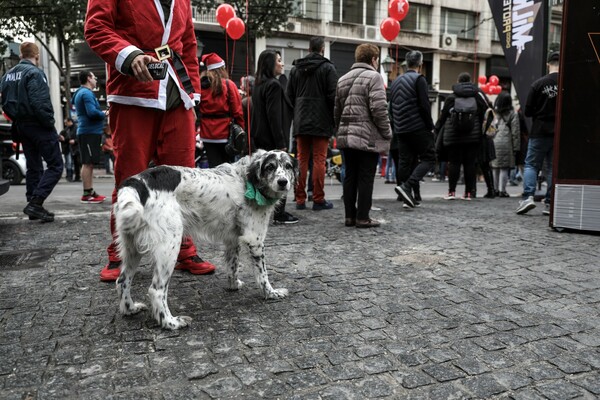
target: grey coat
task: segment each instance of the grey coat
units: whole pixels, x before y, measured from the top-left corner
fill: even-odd
[[[513,111],[509,111],[511,112],[498,115],[498,128],[494,141],[496,157],[491,163],[491,168],[513,168],[515,165],[515,152],[520,150],[520,127],[518,115]]]
[[[341,149],[348,148],[370,152],[385,153],[389,151],[390,141],[392,136],[387,107],[386,95],[382,77],[373,67],[365,63],[355,63],[349,72],[340,78],[337,85],[334,112],[334,120],[337,131],[337,147]]]

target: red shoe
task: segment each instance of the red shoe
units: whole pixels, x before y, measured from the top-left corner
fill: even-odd
[[[104,282],[113,282],[117,280],[120,274],[120,269],[121,261],[110,261],[102,270],[100,274],[100,280]]]
[[[81,203],[88,204],[98,204],[103,202],[106,198],[106,196],[104,196],[100,195],[95,192],[91,193],[93,194],[87,195],[83,195],[81,198]]]
[[[176,265],[175,269],[180,270],[186,270],[195,275],[210,274],[214,273],[216,267],[212,263],[202,260],[199,256],[195,255],[195,256],[190,257],[183,260],[178,260],[178,264]]]

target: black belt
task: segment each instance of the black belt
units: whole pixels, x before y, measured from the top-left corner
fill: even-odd
[[[191,83],[191,80],[187,72],[180,55],[173,50],[169,48],[171,52],[171,56],[175,70],[187,94],[191,94],[195,92],[195,91]],[[153,53],[155,50],[144,49],[140,49],[146,53]]]
[[[188,74],[179,54],[172,49],[172,56],[173,62],[176,72],[180,79],[186,92],[190,94],[194,93],[194,89],[191,83],[191,80]]]
[[[202,116],[203,118],[212,119],[218,119],[227,118],[231,118],[230,114],[207,114],[203,113]]]

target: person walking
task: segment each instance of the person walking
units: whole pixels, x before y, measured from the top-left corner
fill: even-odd
[[[324,187],[326,168],[326,160],[329,141],[333,134],[333,114],[338,76],[335,68],[332,62],[324,57],[325,46],[324,37],[311,37],[309,44],[309,53],[306,57],[294,60],[287,88],[287,95],[293,108],[293,135],[296,141],[297,153],[300,172],[295,191],[296,209],[305,209],[307,200],[306,185],[309,166],[309,161],[312,157],[312,169],[313,211],[332,209],[334,205],[325,199]]]
[[[106,196],[100,195],[95,192],[93,188],[93,176],[94,164],[100,163],[102,155],[102,138],[106,114],[101,110],[100,105],[93,91],[97,86],[97,78],[90,70],[84,70],[79,73],[80,88],[74,93],[73,100],[78,118],[77,136],[79,144],[82,165],[81,174],[83,185],[83,194],[80,201],[87,204],[98,204],[104,202]]]
[[[185,0],[163,0],[155,2],[125,2],[117,0],[89,0],[84,29],[84,36],[91,49],[107,63],[107,99],[110,105],[110,126],[113,138],[115,162],[114,170],[115,186],[112,195],[113,205],[117,199],[117,189],[124,180],[148,168],[151,161],[156,165],[170,165],[195,167],[195,107],[200,99],[200,81],[198,60],[196,55],[197,45],[190,2]],[[178,254],[176,269],[186,270],[193,274],[205,274],[214,272],[215,266],[199,257],[195,245],[189,237],[184,237]],[[113,239],[107,250],[109,262],[100,272],[101,281],[115,281],[120,273],[120,260],[115,239],[114,214],[111,213],[111,231]],[[166,68],[166,78],[154,79],[148,68],[148,63],[161,61]]]
[[[434,167],[436,159],[434,144],[434,125],[432,120],[426,78],[420,73],[423,62],[423,54],[419,51],[414,50],[406,53],[407,72],[392,82],[390,99],[391,105],[391,119],[392,129],[398,141],[398,158],[396,162],[397,185],[395,191],[403,200],[406,205],[412,208],[419,204],[419,183],[427,173]]]
[[[60,132],[59,136],[59,140],[61,145],[61,150],[64,157],[64,162],[66,174],[65,178],[69,182],[73,182],[74,172],[76,177],[79,177],[80,171],[75,171],[76,166],[74,163],[74,158],[73,153],[71,149],[74,141],[76,137],[76,132],[77,128],[73,120],[69,117],[64,120],[64,129]]]
[[[251,135],[254,149],[275,150],[288,151],[288,140],[284,131],[284,107],[287,106],[283,89],[276,77],[283,73],[284,67],[280,54],[274,50],[263,50],[259,56],[255,84],[251,99],[252,104],[251,115]],[[275,209],[274,218],[274,224],[294,224],[298,222],[298,218],[285,211],[286,197],[280,200]]]
[[[239,126],[244,126],[243,112],[241,102],[241,97],[235,83],[229,79],[225,63],[222,58],[215,53],[210,53],[202,56],[201,60],[207,70],[201,73],[201,101],[199,106],[200,114],[200,137],[206,150],[209,167],[213,168],[221,164],[233,161],[233,157],[226,152],[225,148],[228,141],[230,124],[233,118]]]
[[[380,222],[370,218],[374,179],[380,153],[388,153],[392,135],[389,121],[385,89],[382,76],[376,71],[379,65],[379,48],[371,44],[362,44],[355,49],[355,62],[350,71],[339,79],[336,92],[334,112],[334,121],[337,132],[337,147],[344,152],[345,174],[343,181],[343,195],[345,210],[345,226],[355,226],[359,228],[371,228],[380,226]]]
[[[493,173],[494,186],[496,191],[495,195],[501,197],[510,197],[506,190],[506,188],[509,178],[510,170],[515,167],[515,154],[520,150],[520,131],[519,118],[513,107],[512,99],[509,93],[505,92],[501,92],[496,99],[494,106],[498,121],[497,129],[495,137],[493,138],[496,158],[491,161],[491,165]]]
[[[34,42],[23,42],[20,46],[20,55],[21,61],[4,75],[0,81],[1,104],[4,112],[12,122],[13,142],[22,143],[27,166],[26,179],[26,198],[28,203],[23,211],[32,220],[40,220],[44,222],[54,222],[54,214],[42,206],[44,202],[52,192],[62,175],[64,165],[60,148],[58,134],[55,127],[54,111],[51,102],[47,78],[43,71],[37,67],[40,55],[39,48]],[[43,161],[46,162],[47,167],[44,171]]]
[[[534,197],[538,174],[545,161],[548,166],[546,173],[547,189],[544,201],[545,205],[544,214],[549,215],[552,191],[552,174],[553,152],[555,121],[556,104],[558,92],[559,52],[552,52],[548,57],[547,62],[548,74],[537,80],[531,86],[524,111],[525,117],[532,117],[532,126],[529,135],[527,153],[525,161],[522,198],[516,211],[517,214],[524,214],[536,207]]]
[[[452,200],[456,199],[456,187],[459,181],[461,165],[464,170],[465,191],[463,196],[463,200],[472,200],[476,182],[476,163],[482,144],[482,124],[488,104],[484,96],[480,95],[478,87],[471,82],[471,77],[469,73],[463,72],[458,75],[457,83],[452,86],[453,93],[449,95],[444,104],[440,117],[437,122],[435,128],[438,135],[443,131],[442,136],[443,146],[447,153],[449,190],[445,200]]]

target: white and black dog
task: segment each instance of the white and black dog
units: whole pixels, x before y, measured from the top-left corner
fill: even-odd
[[[198,241],[205,240],[224,243],[229,287],[232,291],[239,289],[244,283],[238,279],[239,256],[247,252],[255,270],[255,277],[265,299],[279,299],[288,295],[287,289],[274,289],[269,282],[264,257],[264,243],[270,218],[276,204],[294,185],[298,172],[296,160],[283,151],[259,151],[233,164],[224,164],[212,169],[198,169],[170,166],[161,166],[149,169],[124,181],[118,191],[118,199],[114,206],[114,210],[120,255],[122,260],[121,273],[117,281],[117,288],[120,298],[120,313],[130,315],[147,308],[145,304],[132,301],[130,292],[134,276],[144,253],[151,256],[154,267],[152,284],[148,291],[154,318],[165,329],[178,329],[188,325],[192,318],[185,316],[172,316],[167,303],[168,286],[176,261],[183,235],[189,235]]]

